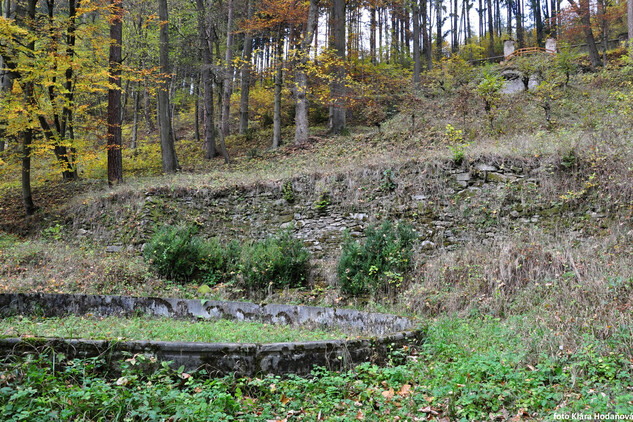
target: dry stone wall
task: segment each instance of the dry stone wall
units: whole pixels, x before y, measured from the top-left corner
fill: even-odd
[[[482,160],[455,167],[452,162],[421,163],[414,161],[392,168],[369,168],[341,174],[303,176],[275,183],[219,190],[203,189],[157,189],[146,192],[136,209],[121,209],[117,212],[101,213],[115,220],[129,219],[133,224],[113,230],[98,220],[88,223],[79,215],[73,223],[78,234],[102,239],[111,247],[141,248],[160,224],[193,224],[198,226],[200,235],[219,238],[224,241],[260,239],[286,228],[291,229],[296,237],[303,239],[315,260],[338,260],[343,233],[347,230],[354,237],[362,237],[367,226],[387,220],[409,222],[420,236],[419,251],[432,253],[439,248],[451,248],[474,239],[483,243],[491,241],[508,229],[560,219],[573,230],[581,223],[574,218],[580,213],[598,217],[603,214],[597,209],[569,210],[542,197],[541,183],[553,172],[552,168],[535,161]]]

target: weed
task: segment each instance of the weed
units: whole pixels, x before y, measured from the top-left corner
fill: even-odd
[[[320,194],[319,198],[314,204],[315,209],[320,212],[325,212],[331,203],[330,197],[328,191],[324,191]]]
[[[451,124],[447,124],[446,129],[446,136],[448,139],[449,144],[448,147],[452,154],[452,159],[456,166],[460,166],[465,156],[465,149],[471,144],[464,140],[463,131],[454,128]]]
[[[249,149],[246,153],[246,155],[249,160],[253,160],[258,158],[260,157],[260,153],[258,149],[256,148],[251,148],[253,149]]]
[[[388,192],[392,191],[396,189],[397,185],[392,179],[393,175],[392,173],[393,173],[391,169],[385,169],[382,174],[382,180],[380,185],[378,188],[379,191]]]
[[[282,189],[282,193],[284,200],[285,200],[289,203],[293,203],[295,200],[295,195],[293,190],[292,183],[291,181],[287,181],[283,184]]]
[[[56,226],[51,226],[47,228],[42,230],[42,234],[46,239],[51,240],[58,241],[62,239],[63,233],[63,232],[65,228],[64,226],[58,223],[54,225]]]

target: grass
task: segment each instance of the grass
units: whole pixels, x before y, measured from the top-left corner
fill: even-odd
[[[288,326],[220,319],[220,320],[190,322],[165,318],[136,317],[132,318],[106,317],[101,318],[80,316],[52,317],[48,318],[16,316],[0,319],[0,335],[10,337],[48,337],[102,339],[175,341],[211,343],[220,342],[255,343],[273,343],[278,342],[327,340],[345,338],[345,334],[338,330]]]
[[[139,356],[121,363],[122,373],[103,374],[105,367],[102,359],[70,360],[58,355],[53,363],[52,357],[6,358],[0,362],[0,416],[5,420],[48,421],[63,417],[72,420],[92,421],[103,420],[122,421],[143,418],[147,420],[237,420],[248,421],[271,420],[315,420],[338,421],[363,420],[381,421],[470,420],[505,420],[528,421],[553,420],[556,414],[600,414],[623,415],[633,413],[633,394],[628,387],[633,381],[630,363],[626,356],[619,354],[600,356],[595,350],[596,344],[588,341],[580,353],[543,359],[535,364],[530,363],[513,329],[514,320],[506,321],[496,318],[477,318],[468,320],[446,317],[429,323],[426,343],[418,350],[404,349],[393,350],[390,364],[382,368],[366,362],[350,371],[332,372],[317,368],[307,378],[270,376],[240,379],[231,376],[209,380],[204,373],[184,373],[164,366],[149,374],[143,371],[145,357]]]

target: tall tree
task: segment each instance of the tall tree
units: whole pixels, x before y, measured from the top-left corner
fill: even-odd
[[[600,57],[597,48],[594,35],[591,26],[591,21],[590,0],[569,0],[569,2],[575,12],[580,18],[583,32],[585,36],[585,40],[589,51],[589,57],[593,67],[599,67],[601,63]]]
[[[443,56],[443,52],[442,50],[443,46],[443,35],[442,28],[443,24],[442,13],[443,6],[442,5],[442,0],[435,0],[436,11],[436,53],[438,62]]]
[[[451,52],[456,53],[459,49],[458,26],[458,0],[453,0],[452,2],[451,27],[452,32],[451,47]]]
[[[345,70],[344,66],[345,54],[345,27],[346,13],[345,0],[333,0],[332,15],[333,30],[330,42],[330,46],[334,49],[337,60],[335,66],[333,78],[330,84],[331,99],[330,118],[330,129],[332,133],[340,133],[345,129],[346,125],[345,88]]]
[[[420,24],[419,7],[417,1],[419,0],[413,0],[412,6],[413,28],[413,58],[414,62],[413,77],[413,84],[419,84],[420,82],[421,61],[420,58]]]
[[[481,43],[483,39],[484,29],[483,31],[484,25],[484,11],[483,0],[478,0],[478,6],[477,10],[478,16],[478,34],[479,42]]]
[[[507,22],[506,27],[507,33],[510,37],[511,39],[512,35],[512,12],[514,7],[513,0],[507,0]]]
[[[227,5],[227,31],[226,40],[225,63],[225,71],[223,81],[222,114],[221,128],[223,137],[226,138],[230,133],[230,99],[232,91],[233,67],[233,13],[234,11],[233,0],[228,0]]]
[[[20,152],[22,165],[21,172],[21,185],[23,205],[27,216],[33,215],[37,208],[33,201],[31,182],[31,150],[34,137],[34,129],[30,123],[21,133],[21,148]],[[22,16],[19,12],[16,20],[24,26],[29,28],[34,32],[32,25],[35,25],[36,11],[36,7],[38,0],[27,0],[26,9],[26,16]],[[26,104],[31,111],[36,107],[36,103],[34,91],[34,82],[28,78],[23,85],[23,91]],[[27,52],[32,57],[35,46],[35,37],[30,37],[26,45]]]
[[[374,3],[370,7],[370,57],[371,63],[375,65],[377,61],[376,60],[376,32],[377,26],[376,11],[376,7]]]
[[[557,0],[551,0],[550,3],[550,33],[552,37],[556,37],[557,35],[558,30],[557,25],[558,17]],[[631,5],[630,1],[628,4]]]
[[[53,122],[52,127],[43,113],[38,113],[38,119],[44,135],[53,147],[53,151],[61,168],[63,180],[75,180],[77,176],[77,168],[74,162],[74,134],[73,107],[75,90],[73,65],[75,50],[76,11],[78,6],[74,0],[68,0],[68,7],[69,15],[67,23],[66,45],[65,58],[60,54],[58,45],[60,37],[54,17],[55,0],[47,0],[48,29],[49,33],[49,65],[56,72],[59,68],[59,62],[64,60],[72,63],[66,67],[64,74],[64,81],[62,85],[57,83],[57,76],[53,76],[47,88],[48,99],[53,106],[52,117]],[[64,97],[61,108],[54,107],[60,96]]]
[[[541,0],[531,0],[531,5],[535,22],[537,39],[537,46],[542,47],[544,44],[544,26],[541,14]]]
[[[514,0],[516,9],[515,13],[516,21],[516,25],[517,39],[519,48],[524,48],[525,46],[524,30],[523,25],[523,15],[522,0]]]
[[[204,0],[196,0],[196,4],[198,16],[198,34],[202,58],[202,66],[201,73],[203,92],[203,116],[204,134],[205,158],[210,159],[218,155],[215,139],[214,110],[213,101],[213,81],[214,77],[212,73],[213,60],[212,55],[212,46],[213,42],[211,38],[212,32],[208,30],[206,8]]]
[[[487,4],[488,26],[488,35],[489,41],[488,54],[490,58],[494,57],[495,53],[494,52],[494,31],[492,11],[492,7],[491,0],[486,0]]]
[[[277,36],[275,46],[276,64],[275,69],[274,82],[275,88],[274,86],[273,125],[273,137],[272,148],[275,149],[281,145],[281,107],[284,63],[283,60],[283,42],[282,29],[280,24],[277,32]]]
[[[111,0],[112,15],[110,19],[110,39],[109,62],[109,82],[111,86],[108,91],[107,130],[107,156],[108,182],[109,186],[120,184],[123,180],[122,159],[121,147],[122,143],[121,118],[121,74],[122,52],[122,27],[123,9],[121,5],[122,0]]]
[[[0,98],[5,97],[5,98],[11,93],[15,76],[14,72],[9,69],[8,64],[5,64],[2,54],[0,54]],[[7,134],[4,128],[6,122],[4,118],[0,116],[0,152],[4,151],[6,147]],[[0,16],[6,19],[9,19],[13,17],[13,13],[8,2],[2,9]]]
[[[603,53],[603,66],[607,66],[607,51],[608,47],[609,25],[609,20],[607,17],[608,9],[607,11],[609,5],[608,0],[597,0],[597,14],[599,26],[601,30],[602,45]]]
[[[169,89],[171,78],[171,69],[169,59],[169,20],[167,0],[158,0],[159,10],[160,29],[159,44],[159,62],[162,74],[161,83],[158,90],[158,109],[160,132],[163,171],[167,173],[174,173],[179,167],[174,142],[173,132],[170,112]]]
[[[307,71],[306,67],[309,59],[309,52],[315,28],[316,20],[316,15],[318,12],[318,0],[310,0],[306,24],[304,26],[302,39],[294,54],[295,66],[295,134],[294,141],[295,145],[299,145],[307,141],[309,137],[308,102],[306,95],[307,89]],[[346,38],[343,38],[343,44]]]
[[[631,56],[633,59],[633,0],[628,0],[627,3],[627,16],[628,38],[628,45]]]
[[[241,78],[240,119],[239,134],[244,134],[248,131],[249,111],[249,96],[251,76],[252,46],[252,35],[250,31],[246,31],[244,35],[243,61],[241,71]],[[247,13],[247,19],[251,20],[253,12],[253,0],[248,0]]]
[[[426,60],[426,64],[427,70],[431,70],[433,65],[432,60],[432,49],[430,33],[429,27],[428,10],[428,5],[430,5],[430,0],[420,0],[421,8],[421,25],[422,31],[423,49]]]

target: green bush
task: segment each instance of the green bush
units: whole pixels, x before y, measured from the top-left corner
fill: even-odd
[[[196,231],[195,227],[163,227],[155,233],[151,240],[147,243],[143,252],[144,258],[154,269],[159,274],[164,277],[172,279],[176,281],[188,281],[200,271],[203,258],[207,258],[210,251],[205,243],[199,238],[195,236]]]
[[[264,240],[244,245],[235,240],[227,244],[222,244],[215,238],[205,241],[196,236],[196,228],[174,227],[166,227],[157,231],[145,248],[143,257],[159,275],[178,281],[188,281],[195,279],[210,285],[223,281],[238,280],[241,273],[243,286],[253,292],[262,292],[270,285],[275,288],[302,286],[307,278],[309,253],[300,240],[294,239],[289,231],[285,231]]]
[[[262,241],[243,246],[241,258],[242,274],[244,286],[252,291],[262,291],[270,285],[275,288],[292,287],[298,287],[304,284],[307,278],[308,269],[309,253],[301,240],[293,238],[290,231],[285,230],[276,236],[270,237]]]
[[[384,222],[379,228],[369,227],[366,232],[366,240],[362,244],[352,239],[348,233],[345,234],[341,257],[338,266],[338,277],[343,292],[352,295],[385,293],[390,294],[396,288],[400,288],[405,281],[405,277],[412,267],[412,248],[417,236],[410,225],[401,223],[395,226],[389,222]]]
[[[234,240],[227,244],[223,245],[215,238],[204,242],[199,256],[198,271],[199,277],[206,283],[211,285],[216,284],[221,281],[227,281],[233,278],[238,272],[241,252],[242,248],[239,242]]]

